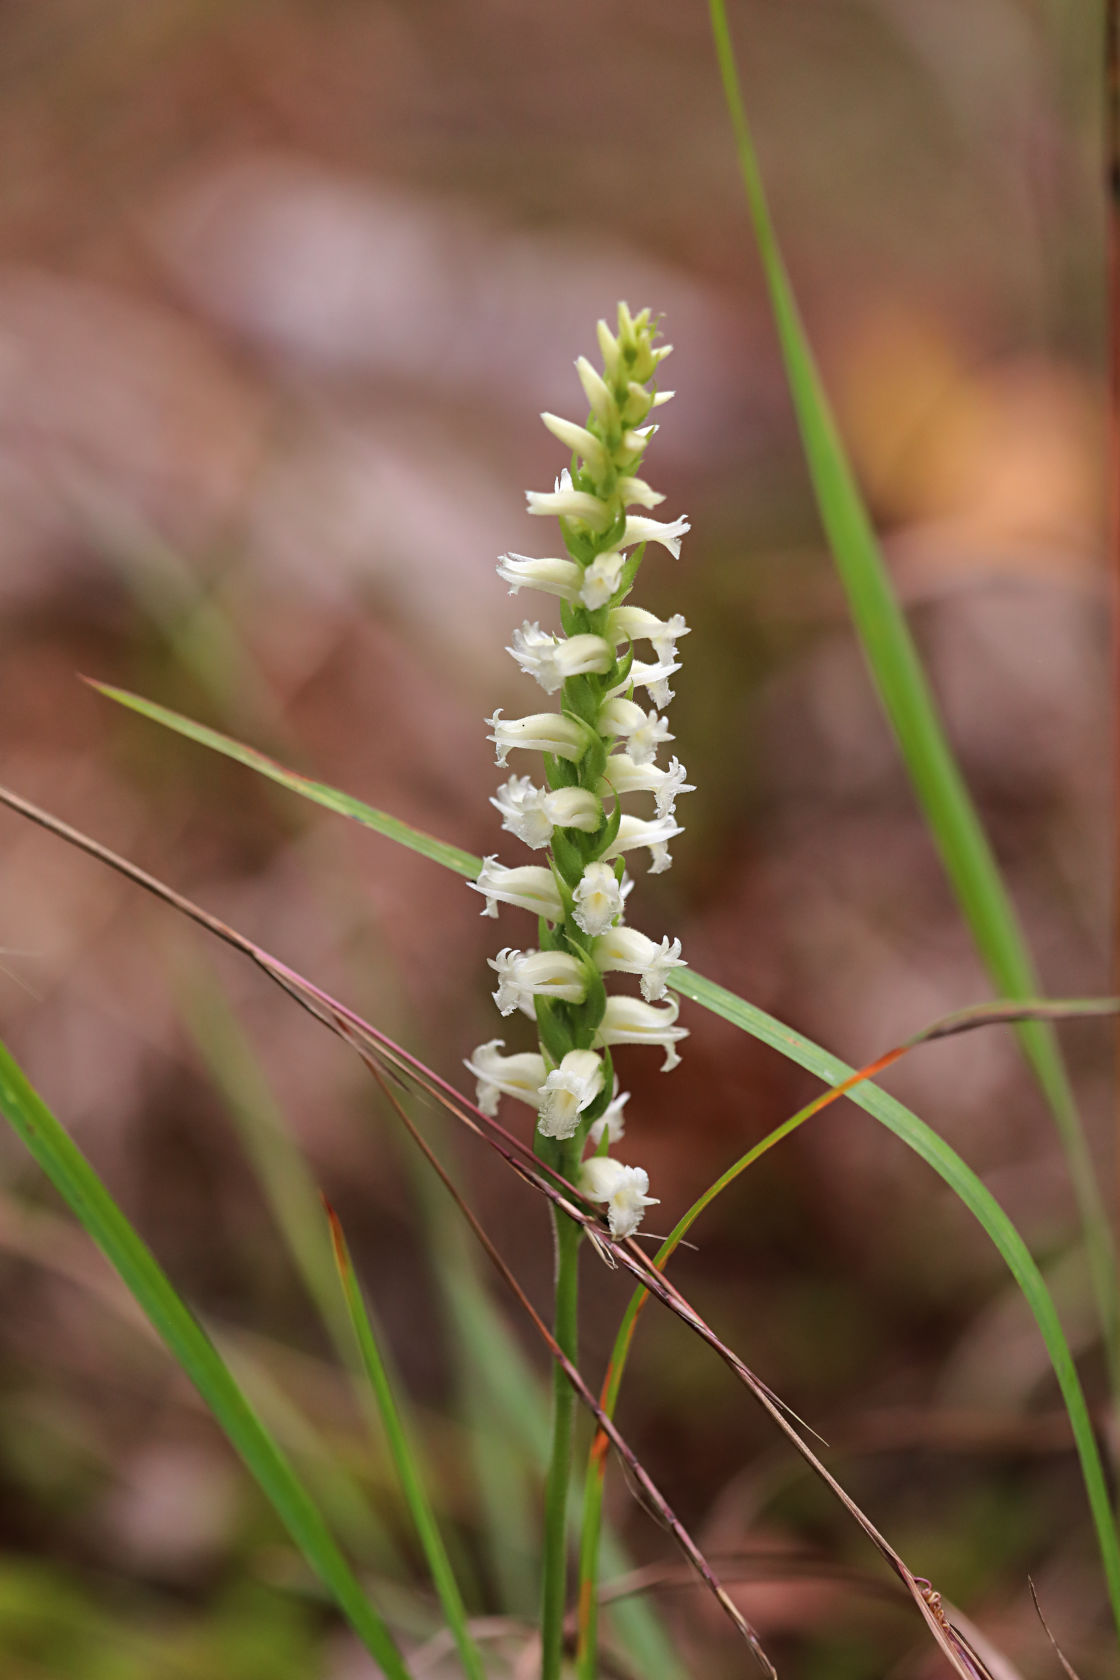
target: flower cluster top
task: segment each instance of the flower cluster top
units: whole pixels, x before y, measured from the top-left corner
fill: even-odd
[[[614,1236],[632,1235],[650,1203],[647,1174],[607,1153],[623,1135],[625,1102],[612,1068],[611,1046],[648,1043],[664,1050],[663,1071],[678,1065],[678,1003],[666,995],[669,972],[682,963],[679,940],[654,940],[625,924],[625,853],[648,848],[651,874],[670,867],[668,843],[682,831],[675,814],[677,796],[691,790],[677,758],[659,766],[659,749],[672,739],[663,713],[674,694],[668,682],[680,668],[675,647],[688,628],[679,614],[665,621],[628,601],[646,544],[654,541],[678,558],[687,519],[662,522],[647,515],[664,500],[638,473],[656,427],[648,417],[674,393],[648,388],[671,346],[654,347],[658,332],[647,309],[635,316],[620,303],[617,332],[598,322],[602,374],[582,356],[575,365],[591,411],[585,426],[545,413],[543,423],[573,454],[552,492],[528,492],[529,513],[557,517],[567,555],[554,559],[505,554],[497,565],[512,594],[528,587],[560,599],[561,635],[527,619],[511,634],[510,656],[549,696],[560,694],[560,709],[489,719],[498,765],[506,768],[511,751],[543,754],[543,777],[513,773],[492,798],[506,830],[547,861],[509,867],[488,856],[473,887],[487,899],[483,915],[496,916],[499,902],[529,910],[539,916],[538,949],[503,948],[489,961],[498,979],[494,1000],[503,1017],[519,1010],[537,1022],[539,1049],[507,1055],[502,1037],[479,1046],[468,1060],[483,1111],[495,1115],[501,1094],[534,1107],[543,1150],[593,1199],[604,1202]],[[636,975],[641,996],[606,993],[604,975]],[[644,815],[622,810],[630,795],[653,795]],[[635,643],[649,648],[650,659],[636,658]]]

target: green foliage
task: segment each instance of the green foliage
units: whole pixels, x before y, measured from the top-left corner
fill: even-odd
[[[322,1518],[279,1446],[254,1412],[213,1343],[175,1291],[153,1255],[117,1205],[87,1160],[28,1082],[7,1049],[0,1044],[0,1110],[121,1277],[262,1488],[312,1569],[318,1574],[364,1644],[392,1680],[408,1680],[408,1671],[386,1626],[362,1590]]]
[[[336,1263],[350,1322],[397,1475],[435,1587],[468,1680],[486,1680],[481,1658],[468,1629],[466,1609],[426,1491],[417,1456],[395,1398],[371,1319],[355,1274],[348,1246],[336,1215],[327,1208]]]
[[[1114,1615],[1120,1629],[1120,1552],[1101,1463],[1080,1383],[1058,1316],[1041,1274],[1017,1229],[981,1181],[938,1135],[900,1102],[868,1081],[854,1088],[850,1097],[928,1163],[976,1218],[1002,1256],[1030,1308],[1044,1340],[1073,1428]],[[833,1086],[849,1077],[853,1070],[813,1042],[741,998],[690,969],[675,970],[669,980],[674,989],[768,1045]],[[408,838],[401,843],[417,848],[456,852],[424,837],[425,848]],[[192,733],[174,713],[158,718],[183,733]],[[469,874],[431,850],[425,854]],[[379,820],[368,824],[386,832],[379,813],[373,813]],[[289,785],[300,792],[297,777]]]
[[[264,754],[155,703],[108,684],[90,684],[107,697],[207,747],[241,763],[273,781],[330,810],[350,818],[451,869],[473,878],[480,868],[481,860],[457,847],[444,843],[345,793],[285,768]]]
[[[709,0],[716,50],[748,206],[818,508],[868,667],[916,794],[967,923],[997,990],[1008,999],[1035,996],[1041,989],[1015,909],[940,718],[935,701],[839,434],[778,243],[746,115],[723,0]],[[1033,1020],[1017,1027],[1021,1046],[1055,1118],[1079,1206],[1114,1391],[1120,1399],[1120,1302],[1113,1240],[1068,1077],[1052,1028]]]
[[[169,1605],[131,1598],[107,1588],[94,1600],[54,1568],[6,1560],[0,1568],[0,1648],[7,1680],[166,1680],[261,1680],[305,1680],[322,1659],[314,1607],[256,1585],[223,1595],[200,1616]],[[142,1610],[142,1631],[129,1631],[136,1624],[124,1612]]]

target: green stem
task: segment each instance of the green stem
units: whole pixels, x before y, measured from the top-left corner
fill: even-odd
[[[606,1467],[605,1452],[600,1446],[600,1437],[596,1435],[588,1462],[584,1483],[579,1560],[579,1624],[577,1658],[577,1680],[597,1680],[598,1660],[598,1627],[599,1617],[598,1582]],[[618,1390],[617,1382],[609,1401],[603,1408],[612,1418]]]
[[[592,1444],[585,1476],[579,1562],[579,1643],[577,1657],[577,1680],[597,1680],[598,1597],[597,1592],[606,1464],[606,1438],[597,1432]],[[738,1159],[692,1204],[660,1246],[653,1263],[661,1270],[696,1219],[732,1181],[827,1103],[829,1092],[804,1106]],[[605,1415],[613,1419],[639,1313],[649,1295],[640,1285],[629,1301],[616,1336],[600,1402]]]
[[[571,1473],[574,1395],[566,1374],[558,1362],[554,1364],[551,1452],[546,1487],[541,1609],[541,1680],[561,1680],[567,1595],[567,1501]],[[554,1335],[561,1350],[575,1363],[578,1355],[578,1252],[582,1229],[557,1209],[553,1214],[556,1264],[555,1271]],[[570,1147],[566,1149],[560,1171],[576,1170]]]

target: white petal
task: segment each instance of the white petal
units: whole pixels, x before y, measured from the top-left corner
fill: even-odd
[[[510,594],[515,594],[523,587],[532,587],[570,601],[577,598],[583,579],[583,569],[573,560],[562,558],[533,558],[511,553],[500,557],[496,568],[502,579],[510,584]]]
[[[509,1095],[535,1108],[539,1106],[539,1087],[546,1073],[543,1057],[535,1052],[505,1056],[500,1053],[505,1040],[497,1037],[477,1047],[464,1064],[475,1076],[477,1083],[476,1105],[492,1117],[496,1115],[499,1095]]]
[[[603,1060],[591,1050],[573,1050],[566,1054],[557,1068],[547,1075],[538,1093],[541,1103],[538,1126],[543,1135],[559,1138],[570,1138],[578,1128],[580,1114],[595,1100],[603,1086]]]
[[[573,895],[573,918],[584,933],[592,937],[603,933],[623,910],[623,898],[619,883],[613,870],[607,862],[597,861],[586,866]]]
[[[679,558],[681,538],[691,529],[688,517],[681,517],[671,522],[661,522],[641,516],[628,516],[619,547],[631,547],[644,542],[660,543],[674,558]]]
[[[598,372],[586,358],[581,356],[574,364],[589,405],[599,421],[609,428],[617,419],[617,410],[614,400],[608,387]]]
[[[615,550],[598,556],[590,562],[583,574],[579,595],[580,602],[592,611],[607,604],[619,588],[626,557],[621,551]]]

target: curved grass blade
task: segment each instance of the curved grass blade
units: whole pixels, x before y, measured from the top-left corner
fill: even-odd
[[[355,1049],[372,1071],[387,1063],[396,1077],[417,1082],[501,1154],[514,1171],[589,1232],[604,1251],[612,1253],[654,1294],[715,1349],[876,1542],[897,1569],[943,1649],[951,1654],[910,1572],[797,1434],[768,1388],[720,1340],[632,1241],[619,1246],[603,1236],[601,1222],[576,1202],[564,1180],[554,1184],[530,1149],[379,1031],[276,958],[139,867],[2,786],[0,801],[116,870],[250,958],[303,1007]],[[1039,1326],[1069,1414],[1096,1531],[1113,1614],[1120,1629],[1120,1547],[1112,1522],[1104,1473],[1077,1372],[1049,1292],[1031,1254],[1002,1207],[960,1157],[902,1103],[868,1082],[854,1088],[851,1097],[930,1164],[976,1217],[1010,1269]],[[676,969],[670,978],[676,989],[808,1069],[831,1086],[854,1079],[856,1070],[745,1000],[688,969]],[[573,1367],[569,1375],[599,1423],[606,1417]],[[606,1429],[618,1451],[624,1449],[610,1419]],[[1030,1003],[1017,1006],[1029,1015]]]
[[[960,907],[997,990],[1011,998],[1036,995],[1041,989],[1016,913],[970,793],[951,750],[935,701],[842,444],[777,239],[745,110],[723,0],[708,0],[715,47],[749,209],[818,508],[870,672]],[[1077,1199],[1114,1395],[1120,1400],[1120,1308],[1114,1243],[1068,1076],[1054,1033],[1043,1023],[1026,1022],[1017,1029],[1022,1050],[1053,1113]]]
[[[775,1673],[754,1629],[727,1594],[696,1545],[611,1419],[605,1418],[575,1365],[567,1359],[496,1251],[483,1228],[462,1202],[446,1170],[413,1128],[384,1079],[383,1063],[402,1084],[409,1078],[426,1089],[425,1078],[438,1098],[501,1153],[513,1170],[548,1197],[556,1207],[602,1242],[600,1221],[575,1200],[570,1186],[554,1174],[560,1187],[545,1175],[533,1151],[476,1108],[472,1114],[457,1092],[383,1034],[284,963],[146,871],[10,791],[0,787],[0,801],[104,863],[248,957],[303,1008],[355,1050],[377,1078],[432,1166],[458,1201],[473,1230],[596,1422],[602,1425],[657,1518],[669,1530],[767,1675]],[[623,1264],[644,1279],[648,1268],[645,1255],[623,1253]],[[699,1327],[698,1317],[669,1303],[689,1324]],[[408,1671],[386,1668],[391,1680]],[[192,1318],[193,1330],[210,1346]]]
[[[357,1345],[377,1406],[389,1450],[449,1628],[468,1680],[487,1680],[480,1654],[469,1632],[467,1612],[399,1410],[360,1289],[342,1226],[333,1208],[324,1201],[337,1270]]]
[[[483,1527],[501,1600],[507,1609],[531,1622],[537,1610],[536,1556],[540,1532],[534,1492],[542,1483],[549,1459],[548,1391],[483,1282],[468,1228],[447,1219],[444,1187],[425,1171],[413,1174],[414,1189],[420,1198],[433,1274],[446,1300],[447,1333],[455,1350],[465,1417],[471,1432],[473,1468],[485,1516]],[[618,1650],[625,1653],[631,1672],[645,1680],[687,1680],[685,1669],[671,1644],[656,1602],[644,1595],[621,1598],[608,1612]],[[634,1567],[607,1523],[600,1543],[604,1570],[616,1578]],[[581,1475],[575,1472],[569,1497],[571,1543],[578,1548]],[[445,1162],[450,1154],[443,1127],[434,1135],[435,1150]]]
[[[1071,1423],[1096,1531],[1114,1618],[1120,1631],[1120,1551],[1101,1460],[1077,1371],[1049,1291],[1026,1244],[1001,1206],[961,1158],[931,1129],[897,1099],[868,1081],[855,1086],[848,1094],[851,1099],[910,1147],[937,1173],[977,1219],[1002,1256],[1032,1312],[1044,1340]],[[670,979],[674,988],[786,1056],[833,1087],[851,1079],[855,1070],[792,1028],[692,970],[676,970]]]
[[[483,860],[455,846],[432,837],[402,821],[328,785],[309,779],[269,758],[266,754],[175,712],[122,689],[86,678],[82,679],[101,694],[179,734],[244,765],[306,799],[360,823],[446,867],[474,879]]]
[[[922,1044],[994,1024],[1011,1024],[1026,1017],[1052,1019],[1120,1014],[1120,997],[980,1004],[943,1017],[831,1087],[786,1119],[734,1162],[692,1203],[656,1252],[651,1265],[661,1272],[702,1212],[745,1171],[799,1127],[828,1106],[867,1083]],[[600,1430],[593,1439],[589,1452],[585,1478],[579,1568],[579,1629],[577,1664],[578,1680],[595,1680],[597,1660],[598,1589],[600,1532],[607,1460],[606,1442]],[[640,1313],[651,1296],[640,1286],[627,1304],[614,1342],[599,1402],[605,1414],[613,1417]]]
[[[979,1679],[950,1633],[933,1613],[928,1596],[928,1584],[911,1572],[905,1562],[812,1451],[792,1423],[788,1408],[718,1337],[678,1291],[655,1269],[633,1239],[622,1243],[605,1239],[598,1224],[548,1181],[525,1169],[513,1156],[506,1159],[574,1221],[581,1225],[610,1264],[622,1264],[664,1305],[707,1342],[748,1389],[816,1473],[852,1515],[904,1584],[934,1637],[963,1680]],[[600,1427],[603,1436],[610,1439],[648,1497],[651,1484],[618,1437],[612,1420],[593,1398],[504,1265],[487,1236],[455,1190],[441,1164],[417,1132],[398,1099],[388,1089],[377,1055],[352,1038],[352,1019],[335,1018],[334,1029],[349,1040],[386,1091],[399,1116],[448,1188],[487,1252],[512,1288]],[[420,1086],[505,1155],[493,1133],[501,1129],[461,1097],[447,1097],[441,1080],[427,1069],[416,1073],[414,1060],[373,1030],[373,1043],[380,1046],[388,1066],[395,1071],[410,1064]],[[703,1579],[734,1619],[737,1614],[702,1559],[694,1558]],[[673,1519],[668,1524],[691,1558],[690,1543]],[[754,1647],[756,1658],[766,1666],[765,1657]],[[745,1623],[740,1629],[750,1638]]]
[[[282,1107],[249,1038],[240,1025],[219,973],[205,962],[188,962],[176,953],[172,968],[174,989],[184,1026],[223,1100],[283,1242],[330,1341],[345,1366],[353,1368],[352,1330],[345,1307],[339,1296],[329,1240],[323,1230],[320,1192]]]
[[[731,1599],[707,1560],[611,1419],[602,1412],[580,1372],[534,1307],[433,1149],[421,1135],[388,1080],[375,1054],[343,1031],[373,1075],[411,1137],[445,1188],[507,1288],[511,1291],[575,1393],[621,1457],[643,1499],[661,1523],[669,1530],[694,1570],[749,1647],[758,1666],[769,1680],[777,1680],[776,1672],[754,1628]],[[554,1208],[566,1213],[575,1225],[594,1231],[596,1220],[541,1178],[537,1186],[546,1189]],[[443,1083],[426,1069],[435,1090]],[[640,1271],[645,1269],[645,1256],[636,1251]],[[635,1256],[625,1253],[624,1259],[633,1269]],[[461,1116],[472,1123],[461,1098]],[[526,1167],[523,1175],[532,1180],[535,1175]],[[489,1119],[478,1110],[478,1117],[485,1122]],[[337,1021],[334,1030],[340,1030],[343,1022]],[[374,1042],[383,1036],[373,1032]],[[444,1103],[456,1113],[452,1103]]]
[[[275,1508],[296,1545],[323,1582],[372,1657],[390,1680],[410,1680],[409,1672],[389,1630],[360,1587],[321,1516],[277,1444],[259,1420],[210,1339],[178,1295],[149,1249],[118,1207],[88,1161],[32,1087],[4,1045],[0,1044],[0,1110],[118,1273],[190,1380]]]

